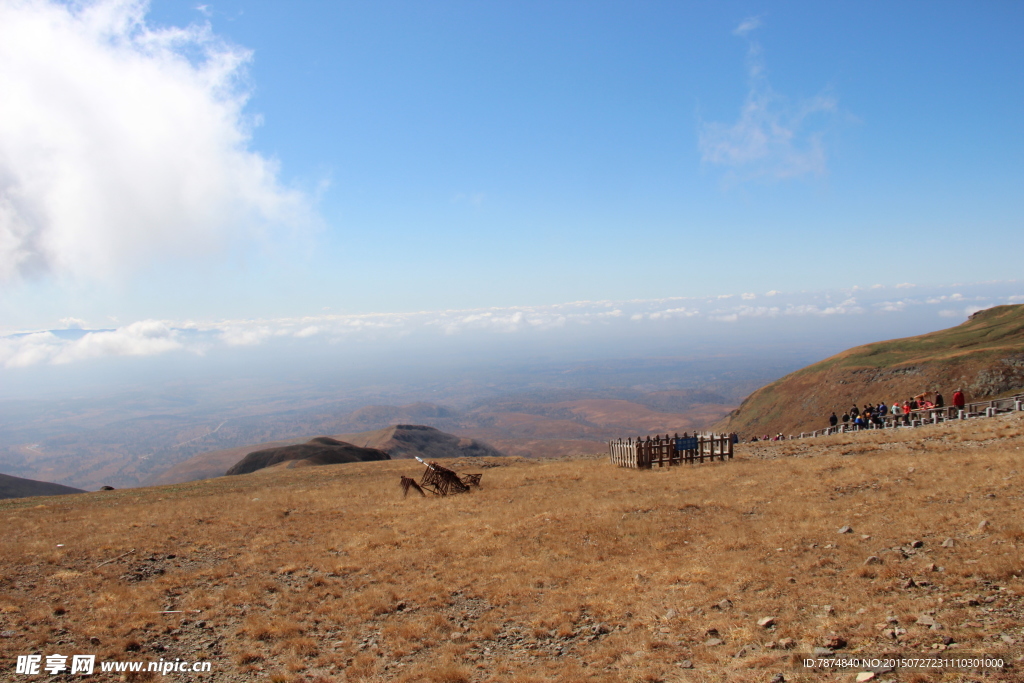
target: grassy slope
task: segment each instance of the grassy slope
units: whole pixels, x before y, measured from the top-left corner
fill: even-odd
[[[808,672],[794,664],[835,635],[849,642],[844,652],[921,654],[952,638],[955,652],[984,652],[1014,660],[1020,656],[1024,603],[1024,527],[1020,516],[1024,414],[887,433],[868,433],[772,444],[740,445],[735,461],[644,472],[612,468],[606,460],[532,461],[513,458],[463,460],[455,470],[484,472],[482,489],[446,499],[399,496],[398,476],[421,473],[415,462],[391,461],[310,468],[84,496],[0,502],[0,670],[13,671],[15,657],[32,651],[94,653],[102,660],[211,659],[215,681],[474,683],[509,681],[763,683],[781,672],[789,682],[853,681],[853,673]],[[930,673],[899,673],[896,680],[923,682],[982,679]],[[1021,661],[1016,669],[984,675],[985,681],[1019,681]],[[916,623],[925,613],[944,626],[941,631]],[[756,624],[764,616],[776,617],[771,629]],[[711,628],[722,643],[709,644]]]
[[[797,371],[754,392],[732,415],[716,425],[716,429],[736,431],[745,437],[765,433],[810,431],[826,426],[829,413],[835,409],[839,415],[853,404],[887,402],[934,390],[942,391],[948,403],[957,387],[965,389],[969,400],[978,400],[1024,387],[1024,305],[994,307],[980,312],[960,326],[919,336],[874,343],[854,348]]]

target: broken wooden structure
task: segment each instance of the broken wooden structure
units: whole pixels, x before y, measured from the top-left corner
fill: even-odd
[[[435,462],[426,462],[417,456],[416,460],[425,465],[426,469],[419,483],[411,478],[403,476],[400,484],[403,490],[403,497],[407,495],[410,488],[414,489],[419,492],[421,496],[425,495],[424,490],[440,496],[469,492],[472,486],[480,487],[482,473],[475,473],[460,475],[451,470],[439,465]]]

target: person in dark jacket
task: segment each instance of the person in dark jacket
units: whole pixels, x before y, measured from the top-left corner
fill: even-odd
[[[842,416],[842,422],[846,425],[850,422],[851,418],[851,417],[848,411]]]
[[[944,401],[943,397],[941,393],[936,392],[935,404],[935,408],[944,408]]]
[[[831,427],[835,427],[838,423],[838,419],[834,411],[833,411],[829,418],[829,423]]]

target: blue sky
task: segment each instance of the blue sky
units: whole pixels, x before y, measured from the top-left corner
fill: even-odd
[[[971,297],[1002,304],[1019,297],[1024,206],[1024,5],[1015,2],[947,3],[227,2],[88,3],[78,6],[4,0],[0,8],[0,128],[0,335],[70,327],[120,330],[126,341],[91,346],[111,355],[160,354],[190,348],[186,340],[164,343],[173,330],[217,330],[226,345],[240,341],[231,330],[249,330],[249,344],[274,336],[260,327],[313,337],[346,316],[470,317],[482,311],[556,310],[577,301],[608,302],[628,319],[671,298],[699,301],[782,292],[792,306],[824,310],[878,284],[885,292],[846,308],[876,313],[914,284],[934,298],[962,294],[964,283],[998,283]],[[933,303],[913,330],[937,329],[964,319],[969,302],[953,307]],[[90,352],[34,351],[35,363],[90,356]],[[700,315],[726,324],[733,313],[700,304]],[[5,364],[26,349],[8,336]],[[776,327],[789,317],[754,313]]]

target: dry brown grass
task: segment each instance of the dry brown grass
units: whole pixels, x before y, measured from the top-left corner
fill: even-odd
[[[1,503],[0,628],[0,671],[13,671],[14,656],[34,651],[94,653],[101,659],[213,659],[214,675],[189,680],[362,681],[730,681],[763,683],[780,671],[788,681],[853,680],[854,673],[805,672],[792,663],[836,635],[847,641],[846,652],[935,651],[950,637],[957,648],[1019,657],[1024,639],[1022,482],[1024,419],[1011,416],[891,433],[869,433],[740,448],[734,462],[642,472],[612,468],[604,458],[541,462],[515,459],[453,464],[459,471],[484,471],[483,489],[452,498],[401,498],[398,475],[419,474],[419,464],[407,461],[362,463],[241,476],[173,486]],[[983,680],[978,674],[924,674],[922,680]],[[1021,680],[1019,668],[987,675],[984,680]],[[915,623],[923,613],[943,624],[940,631]],[[768,630],[756,624],[766,615],[777,620]],[[918,673],[887,676],[904,682]]]

